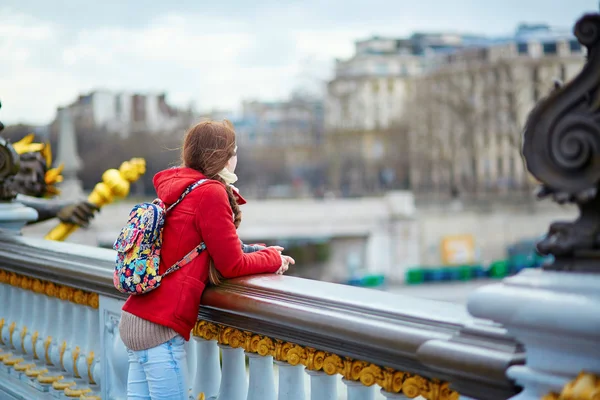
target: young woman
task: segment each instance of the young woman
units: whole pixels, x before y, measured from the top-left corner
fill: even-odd
[[[208,122],[198,123],[188,131],[184,139],[182,155],[183,166],[162,171],[154,176],[154,184],[159,198],[168,205],[173,204],[189,185],[203,179],[208,179],[187,195],[183,201],[167,214],[163,231],[160,273],[178,261],[200,243],[205,242],[206,250],[190,263],[165,278],[158,289],[140,296],[130,296],[123,308],[120,326],[120,335],[129,352],[128,399],[171,400],[188,399],[188,383],[186,358],[184,346],[196,321],[202,293],[209,281],[216,285],[222,277],[227,279],[247,275],[265,273],[284,273],[294,261],[291,257],[282,255],[279,247],[262,248],[242,245],[236,231],[242,219],[239,205],[246,202],[232,185],[236,179],[234,172],[237,162],[235,133],[230,122]]]

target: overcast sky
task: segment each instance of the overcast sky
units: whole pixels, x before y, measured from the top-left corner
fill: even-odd
[[[275,0],[186,0],[182,1],[132,0],[85,1],[81,0],[0,0],[0,99],[3,105],[0,118],[5,123],[26,122],[44,124],[53,118],[56,106],[70,104],[80,93],[96,89],[139,91],[166,91],[170,103],[184,107],[193,102],[199,111],[214,108],[235,109],[242,99],[257,98],[268,100],[285,98],[294,88],[313,87],[331,75],[333,58],[351,56],[353,49],[353,41],[373,34],[403,36],[416,31],[445,31],[499,35],[512,33],[519,22],[541,22],[570,29],[582,12],[598,10],[598,0],[311,0],[297,1]]]

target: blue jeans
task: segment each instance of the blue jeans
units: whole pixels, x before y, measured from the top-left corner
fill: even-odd
[[[187,359],[184,347],[185,341],[179,334],[176,337],[156,347],[140,351],[133,351],[128,348],[129,358],[129,366],[127,386],[127,400],[189,400]]]

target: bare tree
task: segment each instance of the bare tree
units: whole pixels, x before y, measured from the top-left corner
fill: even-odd
[[[452,188],[457,187],[475,193],[481,190],[481,184],[486,182],[480,178],[490,166],[482,166],[481,153],[493,146],[499,149],[498,158],[506,157],[506,150],[513,152],[515,158],[520,157],[521,133],[524,114],[530,107],[531,92],[533,83],[529,71],[536,69],[538,61],[531,61],[525,66],[521,63],[517,64],[509,59],[500,59],[493,62],[466,61],[459,65],[448,67],[419,79],[413,89],[412,106],[416,113],[423,115],[412,123],[413,138],[412,151],[419,153],[412,156],[421,162],[425,161],[443,183]],[[514,165],[515,161],[511,155],[506,161]],[[520,185],[525,185],[528,180],[524,180]]]

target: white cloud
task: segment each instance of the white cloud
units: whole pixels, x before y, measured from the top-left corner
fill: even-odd
[[[205,19],[200,17],[171,14],[159,18],[141,28],[103,27],[78,31],[73,34],[57,26],[19,14],[8,14],[4,12],[0,16],[4,22],[0,30],[3,37],[0,48],[1,54],[12,54],[10,64],[0,63],[0,95],[5,107],[2,111],[2,120],[9,122],[25,121],[44,124],[53,118],[56,107],[73,101],[79,93],[99,88],[130,91],[166,91],[171,99],[183,107],[191,101],[202,108],[235,108],[242,99],[251,98],[273,99],[286,97],[293,88],[307,84],[302,80],[308,75],[323,78],[329,71],[332,57],[350,55],[352,47],[352,37],[357,32],[297,30],[277,38],[277,47],[270,48],[263,31],[231,20]],[[275,58],[284,50],[290,52],[291,56],[273,63],[268,58]]]
[[[374,34],[402,35],[414,30],[454,29],[458,31],[511,32],[519,21],[547,21],[555,25],[570,26],[584,9],[596,8],[596,0],[575,0],[546,7],[547,0],[528,1],[508,0],[494,8],[469,0],[458,0],[449,7],[438,0],[422,0],[407,8],[403,2],[351,0],[280,2],[267,0],[256,3],[234,1],[205,3],[193,1],[175,6],[167,2],[133,0],[125,2],[99,2],[91,4],[74,0],[67,0],[60,5],[40,0],[3,0],[0,9],[0,99],[3,103],[0,118],[5,123],[25,122],[48,123],[54,116],[56,107],[72,102],[80,93],[96,89],[135,91],[165,91],[175,105],[186,106],[191,100],[200,108],[234,108],[245,98],[275,99],[285,97],[295,88],[318,87],[332,73],[333,59],[352,55],[354,40]]]

